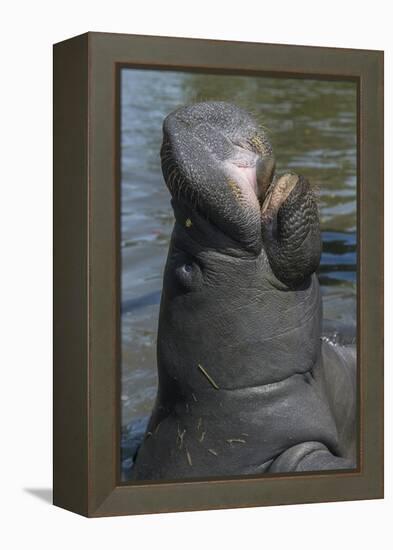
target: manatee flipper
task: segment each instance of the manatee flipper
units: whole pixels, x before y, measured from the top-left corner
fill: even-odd
[[[269,473],[278,473],[298,471],[301,472],[326,470],[353,469],[355,466],[351,460],[333,455],[325,445],[319,442],[309,442],[301,443],[290,448],[285,451],[274,460],[268,470]]]

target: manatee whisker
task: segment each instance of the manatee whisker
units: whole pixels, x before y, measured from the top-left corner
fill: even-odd
[[[174,178],[177,172],[176,167],[174,167],[168,174],[168,183],[171,188],[173,183],[173,178]]]
[[[218,456],[218,454],[214,449],[210,449],[209,447],[208,452],[215,456]]]
[[[169,150],[166,154],[161,156],[161,161],[163,165],[164,165],[169,162],[170,163],[173,165],[174,165],[173,161],[171,157],[171,153]]]
[[[183,186],[184,188],[185,183],[183,179],[179,173],[175,173],[174,178],[174,183],[177,187],[178,191],[178,196],[180,200],[180,198],[181,194]]]

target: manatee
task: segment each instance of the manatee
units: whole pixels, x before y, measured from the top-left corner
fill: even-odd
[[[247,111],[225,102],[203,102],[179,108],[164,120],[161,154],[163,176],[171,195],[175,221],[164,273],[157,340],[158,388],[156,400],[146,433],[135,460],[133,479],[168,480],[294,472],[352,469],[356,467],[356,355],[354,346],[339,346],[321,337],[322,303],[317,274],[321,252],[320,224],[316,196],[307,178],[291,172],[276,174],[274,154],[266,133]]]

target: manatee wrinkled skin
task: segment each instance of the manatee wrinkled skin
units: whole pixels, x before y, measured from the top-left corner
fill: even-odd
[[[276,175],[272,148],[264,132],[247,112],[233,105],[222,102],[206,102],[180,108],[164,120],[161,155],[163,175],[171,194],[175,220],[164,276],[160,311],[157,350],[159,385],[156,401],[143,442],[136,457],[132,479],[180,479],[300,471],[351,469],[356,467],[356,357],[354,347],[335,345],[321,338],[322,304],[317,276],[321,247],[318,209],[312,188],[306,179],[293,173]]]

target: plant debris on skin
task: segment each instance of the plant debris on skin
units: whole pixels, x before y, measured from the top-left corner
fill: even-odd
[[[219,390],[219,386],[216,383],[208,373],[202,366],[203,365],[198,364],[198,368],[204,375],[212,386],[217,390]]]

